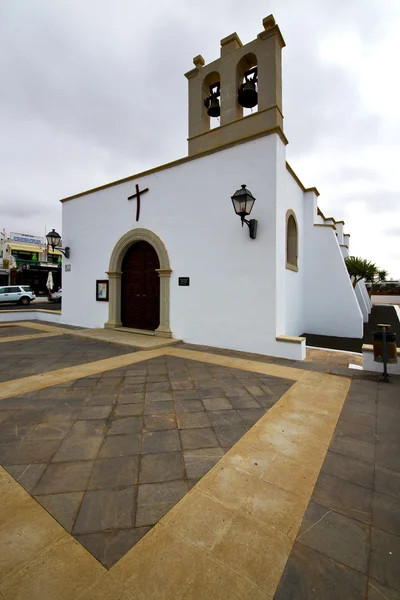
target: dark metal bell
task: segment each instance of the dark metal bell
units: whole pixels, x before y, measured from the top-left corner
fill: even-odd
[[[211,96],[209,100],[209,104],[208,108],[207,113],[210,117],[219,117],[220,115],[220,106],[219,99],[215,96]]]
[[[241,106],[247,108],[252,108],[256,106],[258,102],[258,95],[254,81],[248,80],[239,88],[238,95],[238,101]]]

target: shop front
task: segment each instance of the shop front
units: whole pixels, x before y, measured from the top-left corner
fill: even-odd
[[[7,255],[9,258],[9,285],[29,285],[38,297],[48,295],[47,282],[49,272],[52,272],[54,285],[52,290],[58,290],[61,286],[61,274],[62,256],[60,252],[47,247],[47,241],[43,238],[36,236],[30,236],[23,234],[11,233],[7,245]]]

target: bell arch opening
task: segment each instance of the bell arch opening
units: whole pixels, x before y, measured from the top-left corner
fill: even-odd
[[[220,74],[214,70],[204,78],[202,85],[202,101],[204,105],[205,123],[205,132],[220,126],[221,99],[220,88]]]
[[[259,111],[258,110],[258,63],[256,55],[253,53],[248,53],[241,58],[238,63],[236,69],[236,86],[238,91],[237,100],[237,113],[240,117],[244,117]]]
[[[127,252],[132,246],[138,242],[146,242],[153,247],[157,255],[159,264],[159,268],[154,270],[158,273],[160,286],[159,297],[160,308],[159,315],[159,325],[154,333],[156,336],[165,337],[172,337],[172,333],[170,327],[170,282],[171,270],[169,258],[167,250],[162,240],[153,231],[143,228],[138,228],[129,231],[120,238],[114,247],[110,258],[109,269],[107,273],[109,280],[109,315],[108,320],[105,324],[105,328],[118,328],[122,327],[121,315],[121,295],[122,263]]]

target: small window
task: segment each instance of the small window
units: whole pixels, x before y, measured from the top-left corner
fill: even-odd
[[[22,286],[23,291],[27,292],[31,292],[33,291],[31,287],[29,286]]]
[[[292,210],[289,210],[286,215],[286,268],[298,272],[298,231],[297,222],[295,214]]]

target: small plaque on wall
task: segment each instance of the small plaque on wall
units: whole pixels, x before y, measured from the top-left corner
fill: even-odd
[[[71,271],[71,264],[65,264],[65,271]]]
[[[190,278],[188,277],[179,277],[178,280],[178,285],[181,286],[189,286],[190,284]]]
[[[109,299],[109,281],[107,280],[96,280],[96,301],[108,301]]]

